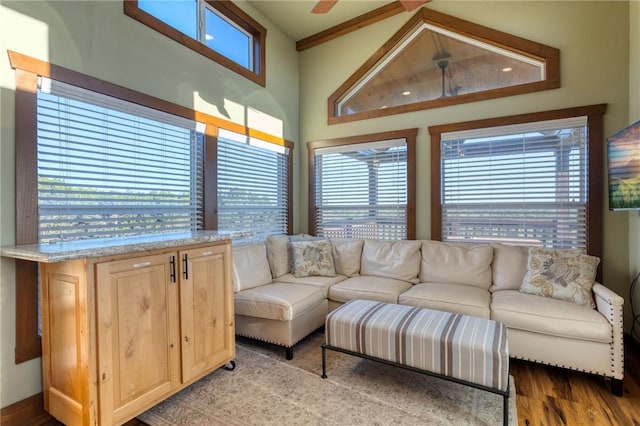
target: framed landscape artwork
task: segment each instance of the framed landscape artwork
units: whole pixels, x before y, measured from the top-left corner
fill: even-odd
[[[607,139],[608,157],[609,197],[609,210],[640,210],[640,120],[615,134]]]

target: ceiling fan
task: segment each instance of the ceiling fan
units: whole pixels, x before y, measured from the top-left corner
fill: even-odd
[[[318,0],[318,1],[311,11],[312,13],[319,14],[323,14],[328,12],[339,0]],[[397,0],[404,7],[406,11],[410,11],[415,9],[426,3],[431,0]]]

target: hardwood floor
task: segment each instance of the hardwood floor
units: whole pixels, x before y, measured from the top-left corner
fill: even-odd
[[[610,390],[610,383],[601,378],[558,368],[544,366],[528,362],[511,360],[510,370],[515,380],[517,398],[518,422],[519,426],[590,425],[602,426],[609,425],[640,425],[640,346],[628,340],[625,343],[625,373],[623,397],[615,397]]]
[[[640,346],[628,340],[625,344],[625,376],[623,397],[616,397],[611,393],[609,382],[599,377],[557,368],[544,366],[524,361],[511,360],[511,372],[515,380],[517,396],[518,426],[553,426],[557,425],[580,426],[590,425],[599,426],[615,425],[626,426],[640,426]],[[137,420],[132,420],[124,426],[146,426],[146,424]],[[48,426],[60,426],[55,420],[44,424]]]

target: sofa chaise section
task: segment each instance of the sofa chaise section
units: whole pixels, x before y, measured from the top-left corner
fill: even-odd
[[[315,330],[323,326],[328,309],[327,293],[330,285],[344,278],[339,276],[333,277],[320,277],[296,278],[289,274],[283,274],[283,281],[274,280],[267,256],[265,243],[261,242],[233,247],[234,302],[236,335],[243,336],[283,346],[286,350],[286,359],[292,359],[294,345]]]

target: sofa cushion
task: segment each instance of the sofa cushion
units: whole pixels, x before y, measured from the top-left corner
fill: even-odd
[[[518,290],[526,273],[529,246],[508,245],[497,243],[492,244],[494,250],[493,255],[492,271],[493,275],[493,284],[490,289],[491,291],[504,290]]]
[[[353,299],[362,299],[386,302],[389,303],[397,303],[399,294],[411,288],[412,284],[405,281],[388,278],[369,276],[360,276],[347,279],[330,287],[329,292],[329,299],[340,302],[346,302]]]
[[[462,284],[486,289],[490,288],[492,277],[491,265],[493,257],[493,247],[486,245],[453,244],[435,241],[423,241],[421,253],[420,282],[431,283],[445,283]]]
[[[335,267],[337,273],[349,277],[360,276],[360,266],[364,240],[354,239],[331,239]]]
[[[236,246],[233,247],[233,282],[234,292],[244,290],[271,283],[272,277],[267,258],[266,248],[264,243],[260,242],[251,244]]]
[[[505,323],[509,328],[567,338],[588,340],[605,343],[612,343],[612,329],[605,317],[596,310],[569,302],[522,293],[517,290],[503,290],[492,293],[491,314],[491,319]]]
[[[314,286],[322,288],[325,290],[325,298],[328,294],[328,289],[333,285],[342,281],[346,279],[347,277],[337,274],[333,277],[312,276],[306,277],[296,278],[293,274],[289,273],[277,278],[274,282],[281,282]]]
[[[327,240],[318,240],[316,241],[302,241],[290,243],[292,255],[292,273],[296,278],[314,276],[319,276],[334,277],[336,273],[333,259],[331,243]]]
[[[234,295],[235,314],[240,315],[284,321],[291,320],[320,304],[325,300],[325,293],[322,288],[313,286],[274,282],[273,283],[239,292]]]
[[[399,299],[400,304],[415,306],[425,308],[445,311],[484,318],[490,318],[490,305],[491,297],[489,291],[481,288],[459,284],[445,283],[421,283],[415,285],[404,293],[400,294]]]
[[[560,250],[534,248],[530,248],[527,266],[527,271],[520,288],[520,292],[568,301],[593,308],[595,307],[592,291],[592,287],[594,283],[598,265],[601,260],[597,257]]]
[[[420,266],[420,249],[421,243],[418,241],[391,241],[365,240],[362,254],[360,275],[367,276],[383,277],[415,283],[419,282],[417,278]]]
[[[267,255],[273,278],[277,278],[290,272],[289,236],[280,235],[272,235],[267,237],[266,243],[267,249]]]

